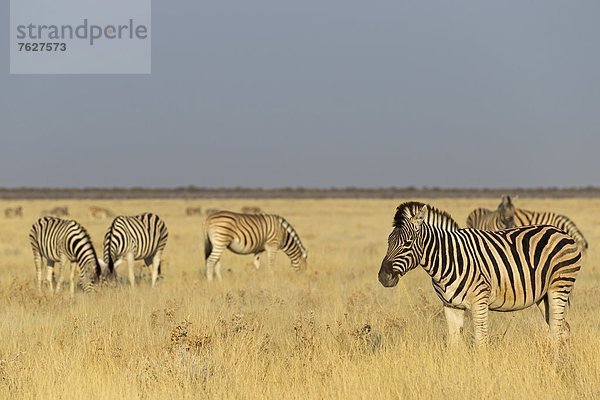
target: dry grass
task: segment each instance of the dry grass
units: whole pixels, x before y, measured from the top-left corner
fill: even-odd
[[[264,398],[563,398],[600,398],[600,280],[598,240],[600,233],[600,200],[518,200],[518,206],[570,214],[590,241],[588,260],[579,277],[569,313],[572,335],[571,353],[557,369],[552,367],[546,346],[546,327],[537,309],[491,315],[492,343],[486,351],[473,350],[470,320],[465,336],[467,346],[449,351],[445,346],[445,322],[427,276],[421,269],[408,274],[395,289],[383,289],[375,277],[385,250],[394,210],[400,200],[370,200],[150,201],[38,201],[0,202],[0,209],[15,204],[24,205],[24,219],[3,219],[0,234],[1,273],[0,278],[0,398]],[[87,209],[92,203],[124,214],[152,210],[165,219],[170,232],[163,269],[165,277],[153,291],[146,280],[133,291],[125,287],[84,295],[39,296],[34,289],[34,270],[27,235],[30,226],[42,209],[68,204],[73,216],[88,228],[98,249],[109,221],[90,220]],[[280,254],[272,271],[252,268],[252,257],[224,255],[224,281],[209,286],[202,276],[201,218],[184,216],[186,207],[238,209],[252,202],[268,212],[281,213],[296,227],[309,251],[309,270],[301,275],[293,273],[285,256]],[[430,203],[449,211],[463,225],[469,210],[479,206],[495,207],[498,200],[435,200]]]

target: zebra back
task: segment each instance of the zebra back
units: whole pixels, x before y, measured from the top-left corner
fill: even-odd
[[[553,213],[554,212],[538,212],[515,208],[515,223],[517,226],[538,225],[551,225],[556,227],[567,233],[577,242],[581,249],[585,252],[588,247],[588,243],[582,233],[572,220],[565,216]]]

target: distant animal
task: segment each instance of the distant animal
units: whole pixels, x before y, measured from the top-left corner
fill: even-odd
[[[467,219],[467,226],[479,229],[499,230],[509,228],[513,226],[544,225],[552,225],[568,233],[578,244],[584,253],[587,251],[588,243],[582,233],[572,220],[565,216],[556,214],[551,212],[538,212],[515,208],[512,200],[510,196],[503,196],[502,201],[498,209],[493,211],[482,209],[474,210]],[[478,210],[484,210],[488,212],[482,217],[484,212]]]
[[[50,216],[63,217],[67,217],[69,216],[69,212],[68,207],[64,206],[65,207],[55,207],[49,210],[46,210],[42,211],[42,216]]]
[[[51,291],[59,292],[63,281],[62,268],[70,264],[70,292],[73,297],[75,290],[75,277],[77,266],[79,270],[79,279],[85,292],[90,292],[94,290],[94,286],[100,277],[101,271],[92,242],[88,233],[80,224],[73,220],[66,220],[54,217],[42,217],[33,224],[29,234],[36,272],[38,290],[42,291],[42,260],[46,260],[47,265],[46,274],[46,281]],[[56,275],[54,268],[55,263],[59,263]],[[55,276],[57,277],[56,290],[54,286]]]
[[[185,211],[185,212],[187,216],[202,215],[202,208],[200,207],[187,207]]]
[[[90,206],[89,209],[89,214],[90,218],[94,219],[98,219],[102,220],[114,217],[114,215],[109,209],[95,206]]]
[[[282,216],[265,214],[242,214],[226,211],[221,211],[210,215],[205,219],[204,228],[205,255],[207,279],[211,281],[216,276],[220,281],[221,277],[220,259],[224,250],[228,249],[237,254],[255,254],[254,267],[259,268],[261,255],[266,252],[269,267],[273,265],[276,252],[281,249],[290,259],[292,268],[296,270],[305,269],[307,264],[307,252],[294,228]]]
[[[206,214],[209,215],[216,213],[220,211],[221,211],[221,210],[214,208],[209,208],[206,210]]]
[[[581,252],[574,239],[554,226],[544,225],[520,227],[494,232],[471,229],[446,230],[428,223],[432,218],[447,220],[452,226],[457,226],[450,215],[429,205],[416,202],[406,202],[399,206],[394,217],[393,229],[388,239],[388,250],[381,264],[378,276],[380,283],[386,287],[395,286],[403,275],[421,265],[431,277],[433,286],[444,307],[449,330],[449,342],[455,342],[459,338],[464,319],[464,310],[470,310],[474,325],[476,344],[484,344],[488,337],[488,311],[517,311],[537,304],[548,323],[550,336],[554,344],[559,344],[568,340],[570,328],[565,319],[564,312],[578,272],[581,266]]]
[[[467,218],[467,227],[483,230],[495,231],[514,227],[515,223],[514,219],[515,215],[515,209],[512,203],[510,196],[503,196],[501,202],[496,210],[493,211],[485,208],[479,208],[472,211]]]
[[[22,206],[18,206],[14,207],[10,207],[5,209],[4,212],[6,218],[24,217],[23,216],[23,211]]]
[[[241,212],[244,214],[259,214],[263,213],[263,210],[261,208],[257,207],[245,206],[247,207],[242,207]]]
[[[105,235],[103,245],[103,259],[99,261],[100,265],[108,271],[107,273],[115,278],[117,277],[116,268],[126,259],[128,266],[128,276],[131,287],[135,287],[134,261],[143,259],[146,266],[152,266],[152,288],[161,273],[161,257],[167,242],[168,234],[166,225],[159,216],[151,213],[144,213],[136,216],[119,216],[115,218]]]

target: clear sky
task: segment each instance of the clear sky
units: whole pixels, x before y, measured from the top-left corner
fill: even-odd
[[[267,187],[298,186],[321,187],[363,186],[520,187],[600,185],[600,1],[482,1],[228,0],[153,1],[152,52],[152,75],[144,76],[9,76],[8,0],[0,6],[2,40],[0,44],[0,186],[145,186],[172,187],[181,185]]]

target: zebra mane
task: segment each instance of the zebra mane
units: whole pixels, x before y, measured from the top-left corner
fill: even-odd
[[[439,225],[448,226],[452,229],[459,229],[458,223],[454,220],[450,214],[428,204],[413,201],[409,201],[401,204],[397,207],[395,216],[394,217],[393,227],[400,228],[404,227],[412,217],[418,213],[424,206],[427,206],[427,210],[424,222],[431,225]]]
[[[100,265],[97,258],[97,254],[95,249],[90,235],[86,228],[74,220],[70,220],[73,222],[78,226],[88,239],[93,256],[93,260],[95,264],[95,272],[97,276],[99,276],[101,272]]]
[[[300,249],[303,255],[307,254],[306,253],[306,250],[301,241],[298,235],[294,229],[283,217],[279,216],[276,217],[278,221],[289,235],[290,235],[296,244]]]

